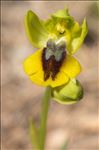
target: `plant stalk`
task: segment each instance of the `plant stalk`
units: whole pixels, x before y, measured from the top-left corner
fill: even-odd
[[[51,95],[51,87],[48,86],[45,91],[45,93],[42,101],[41,112],[40,123],[39,138],[39,142],[40,150],[44,150],[45,145],[46,131],[46,127],[48,112],[50,103]]]

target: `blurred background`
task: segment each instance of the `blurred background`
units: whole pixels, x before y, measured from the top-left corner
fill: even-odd
[[[99,52],[98,41],[98,16],[98,2],[74,1],[12,1],[2,1],[2,28],[1,32],[2,52],[1,60],[2,66],[2,115],[2,150],[32,150],[32,146],[28,134],[29,117],[33,117],[37,125],[39,124],[39,117],[41,102],[41,98],[44,92],[44,88],[33,84],[28,78],[23,71],[22,63],[25,58],[29,55],[33,53],[35,49],[31,45],[26,35],[24,25],[24,17],[29,9],[33,10],[37,15],[43,19],[46,19],[52,13],[67,6],[71,14],[80,24],[85,16],[88,23],[89,32],[85,40],[85,42],[78,52],[76,53],[75,57],[79,60],[83,67],[83,71],[78,78],[82,84],[84,88],[84,97],[79,103],[71,105],[62,105],[52,100],[51,102],[48,120],[47,136],[46,145],[46,150],[57,150],[68,140],[67,150],[98,150],[99,146],[98,139],[98,84],[98,56]]]

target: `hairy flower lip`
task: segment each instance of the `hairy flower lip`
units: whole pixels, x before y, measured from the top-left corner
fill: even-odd
[[[44,70],[43,72],[41,57],[42,59],[42,50],[38,50],[34,52],[35,53],[31,55],[26,59],[25,60],[23,64],[24,66],[24,70],[26,74],[31,78],[29,79],[33,81],[32,82],[41,86],[50,86],[54,88],[55,87],[62,85],[66,83],[72,78],[76,77],[80,72],[81,71],[81,67],[79,63],[73,56],[69,55],[67,55],[67,62],[65,61],[60,69],[60,71],[57,75],[55,81],[51,81],[53,80],[50,78],[46,81],[43,80],[44,74]]]

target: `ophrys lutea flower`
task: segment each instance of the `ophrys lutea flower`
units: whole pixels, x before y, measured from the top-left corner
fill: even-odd
[[[52,15],[51,18],[46,21],[40,20],[36,14],[31,11],[28,11],[27,16],[26,14],[25,25],[27,34],[32,44],[39,49],[30,56],[24,61],[24,69],[25,71],[28,75],[31,80],[35,83],[42,86],[50,86],[54,87],[59,86],[68,82],[73,78],[74,78],[80,73],[81,69],[81,67],[79,63],[71,54],[75,53],[78,49],[82,43],[87,33],[86,21],[84,19],[84,21],[81,27],[80,27],[78,23],[74,21],[74,20],[69,14],[67,9],[65,9],[57,12]]]

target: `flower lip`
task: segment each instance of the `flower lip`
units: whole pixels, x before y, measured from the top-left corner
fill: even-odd
[[[55,80],[56,76],[60,70],[61,67],[63,63],[65,58],[66,58],[66,44],[63,42],[57,44],[51,40],[50,39],[47,43],[47,44],[46,48],[43,49],[42,56],[42,65],[44,73],[44,81],[46,81],[51,75],[52,80]]]
[[[81,71],[81,67],[79,63],[74,57],[69,55],[66,52],[66,59],[64,59],[64,61],[59,71],[55,77],[55,80],[52,80],[51,73],[52,75],[52,71],[50,74],[50,78],[47,78],[49,79],[45,81],[44,78],[44,72],[42,60],[43,49],[39,49],[41,50],[38,50],[33,54],[29,56],[29,57],[25,59],[23,65],[25,73],[27,74],[32,82],[41,86],[48,86],[55,87],[60,86],[67,83],[70,80],[68,79],[75,78]],[[57,66],[56,67],[57,69]]]

